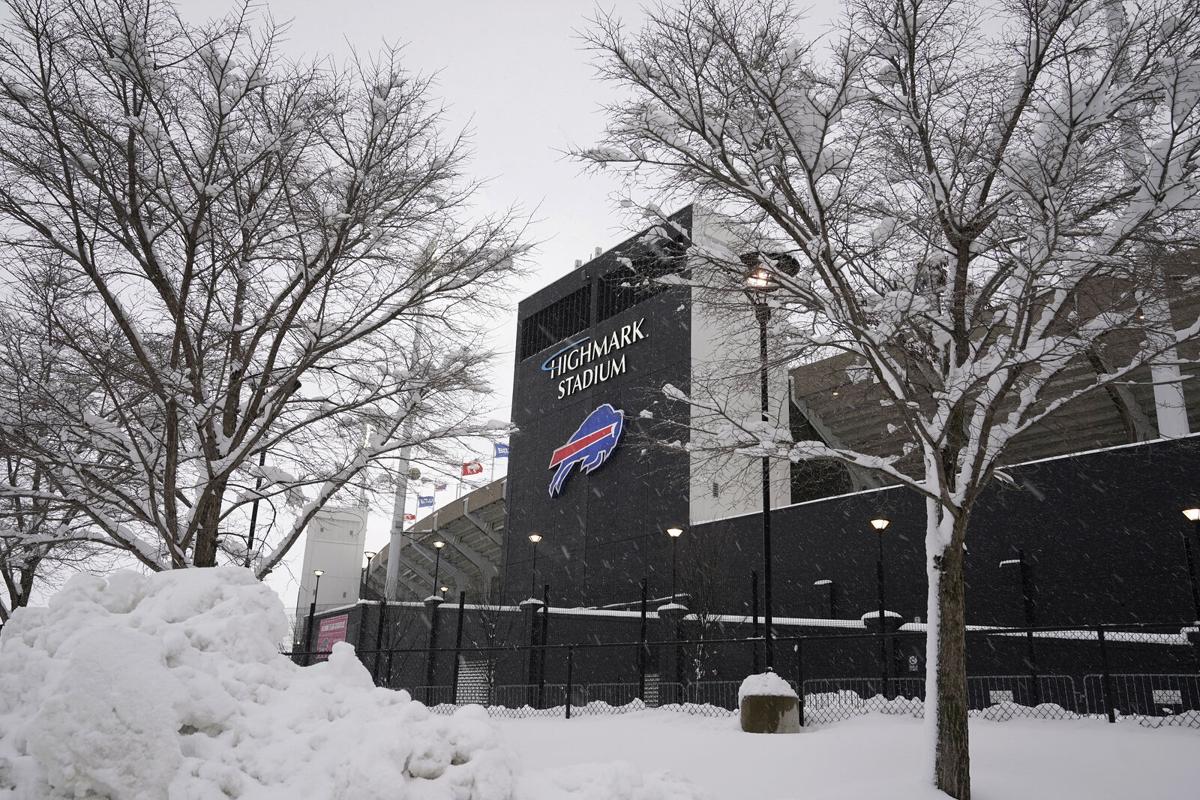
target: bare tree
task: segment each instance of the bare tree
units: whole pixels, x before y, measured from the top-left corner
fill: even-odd
[[[15,0],[0,42],[0,231],[9,278],[6,312],[20,319],[45,319],[49,345],[68,354],[88,393],[60,395],[61,371],[23,385],[33,417],[0,421],[0,437],[19,447],[43,478],[40,491],[9,484],[4,494],[64,500],[97,531],[152,569],[216,564],[220,532],[257,498],[287,518],[251,554],[260,576],[278,564],[314,514],[372,463],[403,448],[492,430],[477,414],[487,353],[475,323],[523,254],[522,227],[512,214],[483,218],[470,206],[475,183],[464,179],[465,138],[443,135],[441,109],[429,97],[429,80],[402,70],[395,49],[343,69],[327,63],[294,65],[277,54],[278,28],[255,23],[248,8],[202,27],[182,21],[169,0]]]
[[[741,239],[694,254],[688,280],[733,302],[747,289],[772,314],[775,342],[792,362],[841,353],[878,385],[895,417],[887,453],[859,452],[791,438],[783,424],[730,414],[691,444],[794,460],[829,459],[875,471],[926,498],[928,599],[927,717],[931,776],[939,788],[958,799],[970,797],[965,668],[963,567],[969,518],[1011,440],[1084,393],[1118,385],[1149,367],[1159,398],[1161,434],[1186,433],[1179,361],[1190,363],[1200,322],[1169,302],[1191,288],[1162,273],[1160,255],[1195,243],[1200,137],[1200,5],[1169,0],[1037,0],[980,6],[955,0],[852,0],[838,39],[824,46],[804,40],[798,16],[786,0],[689,0],[651,13],[640,33],[627,33],[616,19],[601,16],[588,34],[602,77],[628,88],[629,97],[609,107],[610,126],[600,145],[578,154],[598,167],[623,167],[666,196],[697,196],[724,215]]]

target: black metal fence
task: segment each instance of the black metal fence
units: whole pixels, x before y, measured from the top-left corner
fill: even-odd
[[[648,707],[712,716],[736,715],[739,689],[743,677],[766,667],[766,643],[762,637],[715,638],[480,647],[460,644],[455,647],[360,649],[358,655],[380,686],[406,690],[436,711],[448,712],[464,704],[480,704],[499,717],[565,716],[624,713]],[[999,721],[1018,718],[1133,720],[1142,725],[1200,727],[1200,635],[1176,623],[1058,628],[992,628],[967,631],[967,697],[971,715]],[[923,629],[888,632],[817,633],[774,638],[774,670],[797,690],[802,725],[828,724],[870,712],[921,715],[925,690]],[[325,652],[289,652],[298,663],[309,664],[328,656]]]

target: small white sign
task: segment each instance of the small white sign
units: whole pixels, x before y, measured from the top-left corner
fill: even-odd
[[[1005,702],[1012,703],[1014,699],[1012,690],[989,690],[989,702],[995,704]]]
[[[1177,705],[1182,704],[1182,695],[1181,690],[1175,689],[1155,689],[1153,692],[1153,703],[1161,705]]]

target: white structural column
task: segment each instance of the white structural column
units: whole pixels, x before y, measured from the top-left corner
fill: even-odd
[[[692,390],[702,387],[705,396],[718,402],[731,419],[759,419],[761,403],[759,380],[759,337],[753,306],[748,299],[711,305],[698,295],[704,290],[693,288],[690,304],[690,361]],[[724,455],[692,455],[689,466],[689,523],[694,524],[761,511],[761,476],[757,459],[731,453]],[[742,245],[724,229],[714,216],[697,205],[693,213],[692,240],[712,249],[730,248],[735,253]],[[768,377],[768,394],[771,418],[785,431],[789,428],[789,390],[787,370],[781,366],[771,368]],[[781,458],[770,466],[771,506],[776,508],[790,503],[790,464]],[[698,445],[706,444],[702,431],[710,429],[717,420],[712,414],[691,409],[691,440]],[[772,329],[768,327],[768,345],[770,349]],[[741,299],[740,285],[733,296]]]
[[[1144,292],[1141,303],[1145,319],[1147,341],[1159,354],[1151,362],[1150,367],[1157,425],[1159,436],[1165,438],[1180,438],[1190,434],[1183,380],[1178,363],[1177,346],[1178,342],[1168,298],[1168,284],[1162,264],[1152,266],[1155,284],[1148,292]]]
[[[400,457],[397,466],[397,475],[390,538],[385,584],[385,599],[392,601],[399,600],[399,575],[401,566],[400,559],[392,556],[392,554],[399,554],[404,546],[404,518],[406,503],[408,476],[411,460],[411,447],[403,447],[400,452]],[[411,433],[412,423],[406,421],[404,434],[407,438]]]
[[[411,464],[412,448],[407,445],[400,450],[399,461],[397,465],[397,478],[390,538],[389,555],[386,572],[384,596],[387,601],[399,601],[399,574],[401,566],[399,558],[393,558],[390,554],[399,554],[403,548],[404,522],[409,474]],[[417,397],[416,390],[410,390],[406,396],[407,416],[402,426],[402,436],[404,441],[411,441],[413,433],[413,419]],[[414,366],[419,363],[419,345],[422,332],[422,319],[418,317],[413,330],[413,357],[412,362]]]

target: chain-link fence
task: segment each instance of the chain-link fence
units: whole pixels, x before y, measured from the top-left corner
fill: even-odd
[[[829,724],[871,712],[920,716],[925,700],[924,626],[908,625],[894,631],[816,633],[776,638],[752,637],[490,646],[463,645],[459,635],[457,647],[360,649],[358,655],[382,687],[403,688],[438,712],[447,713],[464,704],[481,704],[497,717],[570,716],[627,713],[651,707],[707,716],[736,715],[742,677],[766,669],[767,663],[797,691],[803,725]],[[1006,628],[970,629],[967,635],[967,699],[969,715],[999,721],[1020,718],[1071,719],[1089,717],[1154,726],[1200,727],[1200,644],[1194,631],[1176,624],[1138,625],[1022,629]],[[288,653],[301,665],[323,660],[328,651]]]

